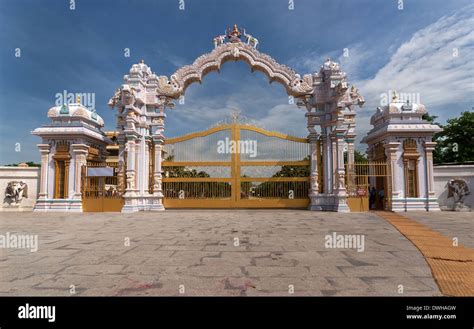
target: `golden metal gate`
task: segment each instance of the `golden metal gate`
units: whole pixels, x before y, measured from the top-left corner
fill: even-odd
[[[82,203],[84,212],[120,212],[124,204],[124,201],[122,196],[124,192],[124,185],[119,176],[117,170],[117,163],[97,163],[91,162],[82,167],[82,182],[81,186],[82,192]]]
[[[391,196],[392,194],[390,165],[385,162],[373,161],[375,162],[367,162],[355,163],[351,165],[346,164],[346,187],[348,196],[347,201],[349,207],[352,212],[357,212],[373,210],[391,210]],[[371,199],[371,192],[373,196]]]
[[[164,204],[165,208],[306,208],[310,202],[308,198],[310,165],[309,156],[310,149],[306,139],[269,131],[253,126],[234,123],[216,126],[208,130],[166,140],[164,150],[164,160],[162,164]]]

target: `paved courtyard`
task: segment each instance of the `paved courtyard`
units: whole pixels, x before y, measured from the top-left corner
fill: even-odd
[[[170,210],[160,213],[140,213],[130,214],[108,213],[72,214],[58,213],[0,213],[0,234],[25,234],[38,235],[38,252],[22,249],[0,249],[0,295],[88,296],[185,295],[280,295],[284,296],[295,295],[329,296],[338,295],[381,295],[426,296],[441,295],[424,258],[417,248],[386,221],[372,213],[337,214],[292,210]],[[327,248],[325,237],[334,233],[344,235],[364,235],[363,250],[344,248]],[[423,213],[417,216],[429,218],[443,215]],[[455,217],[451,222],[455,227],[457,221]]]

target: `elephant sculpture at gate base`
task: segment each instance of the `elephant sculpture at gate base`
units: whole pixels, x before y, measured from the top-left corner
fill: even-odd
[[[19,204],[23,199],[24,198],[28,198],[28,193],[27,195],[28,188],[27,184],[23,181],[10,181],[7,186],[5,192],[5,194],[4,203],[8,203],[9,207],[11,205],[15,206]]]
[[[452,211],[468,212],[471,211],[470,207],[464,204],[464,198],[471,193],[467,181],[464,179],[459,178],[455,179],[450,179],[447,184],[448,190],[448,198],[454,198],[454,203]]]

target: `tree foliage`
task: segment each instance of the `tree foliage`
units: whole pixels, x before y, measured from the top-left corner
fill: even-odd
[[[30,161],[26,162],[21,162],[26,164],[30,167],[41,167],[41,164],[33,162],[34,161]],[[20,165],[22,163],[16,163],[14,164],[7,164],[4,166],[12,167],[16,167]]]
[[[448,119],[446,125],[442,125],[436,122],[437,117],[426,114],[422,118],[431,123],[439,125],[444,130],[434,135],[433,141],[438,142],[433,153],[434,163],[438,164],[443,163],[464,163],[474,161],[474,112],[466,111],[467,112],[462,112],[460,116],[456,118]]]

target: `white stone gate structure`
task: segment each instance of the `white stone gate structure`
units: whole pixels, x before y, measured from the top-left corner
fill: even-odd
[[[349,89],[346,76],[338,64],[328,59],[319,71],[301,76],[290,68],[277,62],[271,57],[257,50],[258,40],[239,29],[234,25],[233,29],[228,29],[226,34],[214,38],[214,50],[197,58],[193,64],[184,66],[169,77],[156,75],[143,61],[132,66],[128,75],[124,75],[124,82],[109,101],[110,106],[117,109],[117,128],[119,132],[118,139],[120,145],[119,156],[119,168],[127,168],[121,174],[126,176],[125,204],[122,211],[129,212],[144,210],[163,210],[162,175],[161,165],[165,123],[165,109],[173,107],[173,101],[184,95],[187,87],[194,82],[200,82],[206,74],[212,71],[219,71],[221,65],[228,61],[246,61],[253,70],[262,71],[272,81],[280,82],[298,106],[306,109],[307,124],[311,146],[311,187],[309,193],[311,210],[349,211],[346,201],[344,158],[344,145],[348,144],[348,162],[354,162],[355,114],[355,106],[361,106],[365,101],[354,86]],[[318,173],[318,140],[322,145],[322,173]],[[323,176],[324,189],[320,194],[319,175]],[[242,35],[247,39],[241,41]]]

